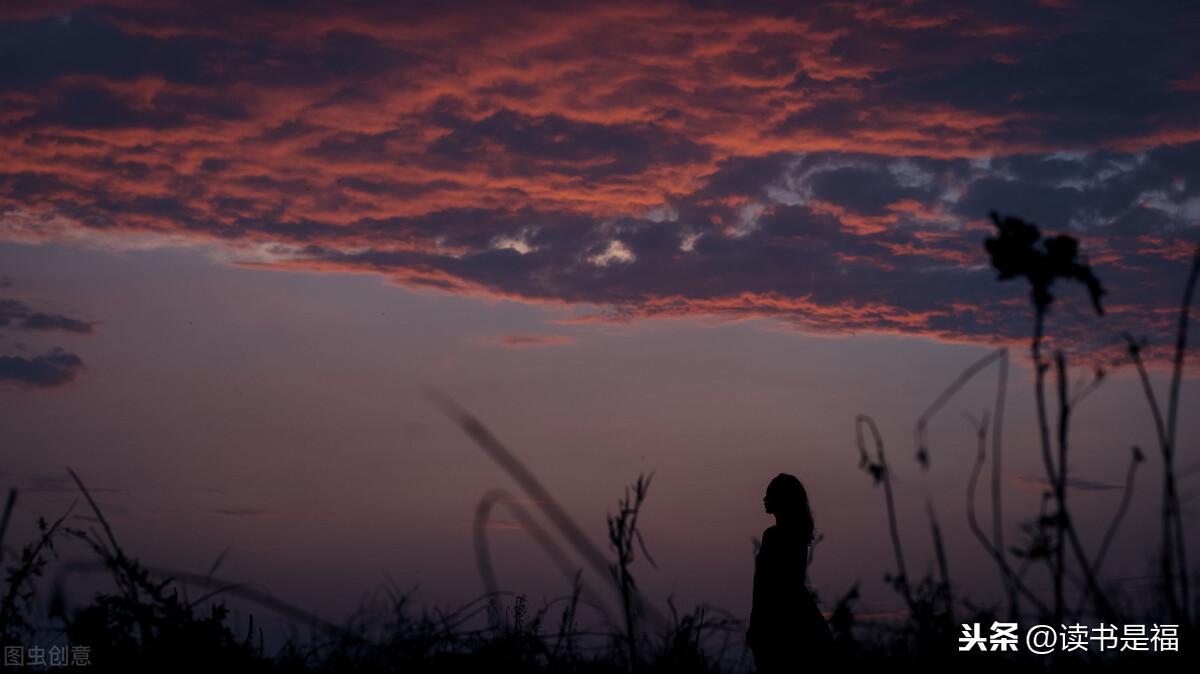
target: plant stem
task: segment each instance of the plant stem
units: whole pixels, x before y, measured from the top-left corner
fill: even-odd
[[[1186,545],[1182,527],[1178,495],[1176,485],[1174,468],[1176,428],[1182,370],[1186,350],[1190,307],[1193,300],[1197,280],[1200,276],[1200,246],[1198,246],[1193,256],[1192,264],[1186,284],[1179,314],[1170,393],[1168,407],[1167,435],[1168,441],[1167,463],[1166,468],[1167,495],[1172,513],[1178,567],[1180,571],[1182,617],[1184,625],[1190,624],[1190,605],[1191,601],[1186,554]]]
[[[1044,310],[1039,307],[1036,311],[1031,349],[1035,372],[1035,397],[1042,453],[1048,484],[1057,486],[1057,478],[1052,456],[1049,426],[1047,418],[1045,398],[1045,372],[1047,367],[1043,362],[1041,354],[1041,343],[1044,333]],[[1062,564],[1061,566],[1062,547],[1060,538],[1055,549],[1055,558],[1051,573],[1054,589],[1053,618],[1056,623],[1061,622],[1063,603]],[[1056,526],[1061,524],[1059,520],[1061,516],[1061,502],[1056,520]]]

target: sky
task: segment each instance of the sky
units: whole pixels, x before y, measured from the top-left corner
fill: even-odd
[[[1010,537],[1036,511],[1041,488],[1027,345],[1033,321],[1025,279],[999,282],[984,248],[994,210],[1072,237],[1104,287],[1104,317],[1094,314],[1082,284],[1057,282],[1047,326],[1049,345],[1068,354],[1079,380],[1101,367],[1110,374],[1077,414],[1074,494],[1094,546],[1118,501],[1133,443],[1149,455],[1109,575],[1135,581],[1149,569],[1160,468],[1148,409],[1123,347],[1123,331],[1143,340],[1159,397],[1183,285],[1200,230],[1200,10],[1188,3],[1024,2],[637,3],[115,2],[5,3],[0,22],[0,475],[22,491],[19,522],[66,507],[73,497],[65,466],[88,480],[133,552],[160,565],[201,570],[228,547],[224,571],[331,617],[388,578],[431,603],[455,604],[479,594],[470,530],[477,502],[493,486],[522,497],[519,487],[425,397],[430,387],[451,395],[507,442],[599,543],[623,487],[643,472],[655,474],[643,522],[658,569],[643,567],[647,595],[748,611],[752,540],[768,524],[760,494],[776,472],[794,472],[807,484],[822,535],[810,578],[821,597],[834,598],[861,580],[866,610],[886,613],[900,606],[880,580],[891,564],[880,490],[858,469],[854,417],[875,416],[891,454],[912,566],[930,563],[925,502],[935,504],[964,589],[987,597],[996,583],[961,514],[975,436],[963,414],[989,410],[997,372],[985,369],[932,427],[935,458],[927,471],[913,462],[912,423],[961,370],[998,347],[1012,350],[1005,483]],[[568,588],[514,520],[498,510],[489,530],[503,586],[549,598]],[[1196,419],[1182,416],[1180,464],[1195,464]]]

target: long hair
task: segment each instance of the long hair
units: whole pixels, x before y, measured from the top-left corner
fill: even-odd
[[[780,473],[768,484],[767,495],[771,502],[774,513],[798,528],[803,545],[807,546],[811,544],[814,538],[815,525],[806,490],[798,478],[790,474]]]

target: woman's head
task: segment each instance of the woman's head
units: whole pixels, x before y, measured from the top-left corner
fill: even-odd
[[[769,482],[763,501],[766,513],[775,515],[780,523],[800,525],[807,542],[812,540],[814,524],[806,490],[797,477],[782,472]]]

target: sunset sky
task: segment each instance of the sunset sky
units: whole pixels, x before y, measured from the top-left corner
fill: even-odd
[[[862,580],[865,610],[888,613],[902,604],[880,581],[892,567],[881,493],[857,467],[854,415],[876,416],[889,446],[914,573],[923,573],[931,556],[925,501],[935,504],[959,582],[985,598],[996,583],[962,516],[975,435],[961,415],[990,409],[996,371],[984,371],[932,426],[935,460],[927,472],[913,462],[913,421],[962,369],[998,346],[1013,348],[1005,447],[1009,536],[1037,510],[1043,472],[1034,442],[1028,283],[997,281],[983,246],[993,208],[1073,236],[1105,287],[1105,317],[1094,316],[1082,285],[1058,284],[1047,330],[1085,379],[1099,363],[1113,374],[1078,412],[1072,467],[1084,536],[1093,549],[1119,499],[1132,443],[1151,457],[1105,575],[1135,581],[1151,569],[1161,469],[1146,401],[1120,347],[1122,330],[1146,338],[1152,359],[1166,353],[1200,223],[1200,15],[1194,3],[1040,2],[619,3],[5,2],[0,19],[0,476],[23,493],[14,519],[28,532],[37,515],[55,516],[75,498],[65,466],[89,481],[129,550],[154,564],[203,571],[228,547],[223,572],[335,619],[387,578],[429,603],[456,604],[480,593],[470,535],[476,503],[490,487],[521,490],[424,396],[443,390],[488,423],[602,545],[605,514],[638,473],[656,471],[643,522],[658,568],[639,570],[654,601],[712,602],[743,616],[749,608],[752,538],[769,525],[760,496],[776,472],[793,472],[807,484],[821,533],[811,584],[828,601]],[[502,585],[540,602],[568,587],[504,511],[490,528]],[[1185,381],[1179,463],[1196,466],[1195,369]],[[1183,482],[1185,517],[1195,515],[1195,470]],[[1151,365],[1164,397],[1162,360]]]

